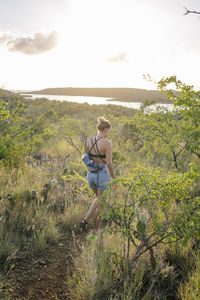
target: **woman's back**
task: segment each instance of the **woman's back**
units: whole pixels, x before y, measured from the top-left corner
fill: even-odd
[[[97,135],[97,136],[94,137],[90,139],[88,146],[88,151],[89,149],[90,156],[93,161],[98,163],[101,164],[106,163],[106,151],[108,140],[105,138]]]

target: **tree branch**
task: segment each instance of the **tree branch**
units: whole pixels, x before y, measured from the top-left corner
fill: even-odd
[[[81,156],[81,151],[79,149],[74,143],[71,137],[69,136],[67,136],[65,137],[67,142],[76,149],[79,153]]]
[[[187,146],[189,142],[187,141],[185,145],[183,147],[176,155],[177,158],[181,153]]]
[[[200,12],[198,11],[194,11],[196,10],[192,11],[189,10],[185,7],[184,7],[186,11],[185,11],[184,15],[191,14],[192,13],[196,14],[200,14]]]

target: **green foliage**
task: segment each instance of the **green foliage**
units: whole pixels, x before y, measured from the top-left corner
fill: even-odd
[[[90,205],[93,196],[86,179],[87,171],[81,161],[81,156],[84,152],[88,137],[95,135],[97,117],[102,115],[111,120],[112,128],[110,137],[113,147],[113,161],[116,178],[109,184],[110,188],[104,192],[101,201],[103,206],[102,213],[103,218],[108,220],[108,226],[103,230],[104,234],[88,234],[82,243],[82,253],[74,263],[76,269],[69,282],[73,299],[96,299],[100,298],[121,299],[142,299],[153,299],[155,294],[162,299],[172,294],[180,282],[176,277],[177,272],[183,279],[186,275],[184,261],[180,253],[173,253],[172,248],[178,245],[180,249],[198,249],[200,237],[200,184],[199,143],[200,139],[199,94],[194,88],[183,84],[174,77],[160,80],[159,87],[174,104],[174,109],[170,111],[161,107],[152,110],[148,100],[137,112],[133,110],[110,105],[106,106],[94,106],[41,99],[31,100],[16,96],[0,96],[0,214],[0,259],[4,268],[14,256],[45,248],[49,241],[55,241],[58,236],[57,224],[62,216],[66,218],[66,222],[74,229]],[[191,288],[191,279],[187,289],[182,288],[178,291],[187,299]],[[47,162],[33,160],[33,155],[40,157],[46,156]],[[198,276],[199,272],[198,267],[191,271],[190,278]],[[178,91],[167,89],[173,83]],[[117,190],[112,190],[113,182],[117,185]],[[175,272],[177,261],[181,269]],[[165,253],[171,253],[171,262]],[[28,156],[30,165],[25,165]],[[198,295],[198,291],[192,291],[194,295]],[[197,280],[194,285],[199,286]]]
[[[193,86],[187,85],[183,83],[179,80],[177,80],[175,76],[170,76],[172,77],[164,78],[158,82],[158,88],[166,94],[173,102],[175,107],[177,107],[185,122],[185,127],[182,131],[183,136],[187,144],[187,150],[191,153],[195,154],[199,159],[200,155],[200,101],[199,103],[200,97],[200,91],[195,91]],[[173,91],[167,89],[168,85],[172,85],[172,83],[179,92],[175,96]]]
[[[14,167],[18,167],[22,162],[24,157],[37,149],[38,150],[40,146],[49,140],[53,136],[57,133],[55,126],[52,122],[53,121],[52,116],[55,116],[55,113],[50,111],[43,114],[39,116],[33,121],[28,112],[27,103],[22,100],[17,98],[17,101],[13,95],[12,102],[10,102],[10,97],[7,102],[0,102],[0,159],[0,163],[11,168]]]
[[[148,169],[141,166],[132,169],[129,178],[121,177],[113,181],[120,188],[120,193],[112,195],[111,191],[107,191],[102,199],[102,202],[106,208],[103,216],[107,219],[115,224],[114,231],[120,233],[124,239],[124,244],[123,259],[126,259],[127,265],[132,264],[145,252],[149,251],[152,264],[155,268],[155,260],[153,248],[161,243],[171,243],[181,239],[184,244],[193,237],[200,239],[200,228],[198,223],[200,210],[199,197],[193,197],[199,187],[200,172],[191,165],[191,170],[183,174],[176,174],[172,173],[167,176],[159,169]],[[130,242],[135,249],[134,254],[130,255]]]
[[[1,102],[0,105],[0,120],[4,120],[8,118],[9,118],[9,111],[7,109],[7,103],[5,102]]]
[[[117,151],[113,151],[112,155],[112,159],[114,163],[117,162],[115,163],[124,162],[126,161],[126,158],[121,152]]]
[[[175,76],[160,81],[158,86],[173,101],[174,107],[172,112],[167,109],[159,106],[155,109],[148,109],[144,107],[134,115],[132,119],[125,122],[123,131],[126,141],[130,141],[135,150],[139,150],[141,154],[149,159],[153,164],[171,167],[172,164],[176,169],[187,170],[189,163],[195,161],[196,157],[200,158],[200,108],[199,101],[200,93],[195,91],[192,86],[188,86],[176,80]],[[180,92],[174,94],[174,90],[167,90],[167,85],[173,83]]]

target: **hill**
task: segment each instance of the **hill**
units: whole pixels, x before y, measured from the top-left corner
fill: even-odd
[[[3,96],[1,95],[6,96],[14,95],[14,93],[7,90],[3,89],[0,88],[0,96]]]
[[[100,97],[113,98],[108,101],[113,101],[134,102],[142,102],[142,103],[147,100],[154,100],[160,103],[171,103],[171,101],[163,94],[159,91],[155,90],[151,90],[131,88],[73,88],[70,87],[66,88],[49,88],[41,90],[28,92],[31,94],[57,95],[74,96],[87,96]]]

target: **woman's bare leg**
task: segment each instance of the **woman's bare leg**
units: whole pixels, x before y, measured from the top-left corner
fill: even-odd
[[[90,218],[94,213],[98,205],[98,198],[96,198],[90,207],[85,217],[84,216],[84,220],[88,221]],[[94,188],[93,191],[97,197],[97,192],[98,192],[96,188]]]
[[[98,202],[97,203],[97,206],[93,214],[94,216],[94,228],[97,230],[99,226],[101,220],[100,213],[100,209],[101,207],[99,202]],[[98,201],[98,197],[99,198],[100,198],[103,192],[104,191],[97,190],[97,200]]]
[[[90,207],[85,217],[84,218],[85,222],[86,220],[87,222],[94,213],[98,205],[98,198],[96,198]]]

